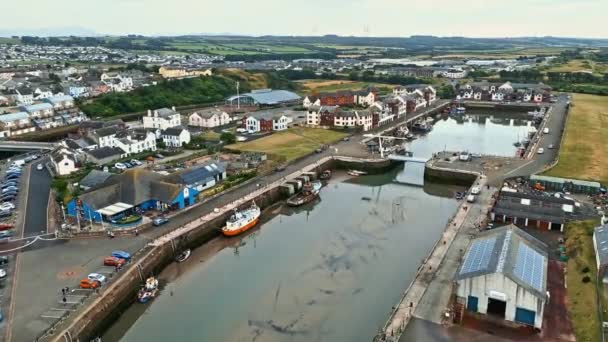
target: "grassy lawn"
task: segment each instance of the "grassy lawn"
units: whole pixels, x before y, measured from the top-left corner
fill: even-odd
[[[564,141],[559,153],[559,163],[544,174],[551,176],[600,181],[604,184],[608,183],[608,160],[607,156],[608,150],[608,97],[582,94],[574,94],[572,105],[566,126]]]
[[[586,71],[589,72],[593,72],[593,68],[589,62],[585,60],[576,59],[568,61],[566,64],[559,64],[552,67],[546,71],[551,72],[582,72]]]
[[[345,80],[328,80],[314,79],[312,80],[304,80],[299,82],[303,87],[303,92],[307,94],[311,92],[331,92],[351,90],[355,91],[364,89],[369,86],[377,87],[381,93],[387,93],[391,92],[395,85],[385,84],[377,84],[364,82]]]
[[[219,141],[220,139],[221,134],[216,132],[212,130],[207,130],[202,133],[202,137],[206,140],[215,141]]]
[[[597,273],[595,254],[592,239],[593,230],[597,223],[593,221],[571,222],[566,226],[566,248],[569,258],[566,269],[567,299],[568,310],[573,322],[574,330],[577,341],[582,342],[600,341],[599,333],[600,323],[597,313],[598,311],[596,299],[597,293],[595,284]],[[583,282],[583,277],[590,277],[590,282]]]
[[[325,144],[330,144],[339,140],[346,136],[346,133],[329,130],[309,128],[293,128],[286,131],[279,132],[266,137],[249,142],[239,143],[227,146],[228,149],[243,151],[248,151],[263,152],[268,154],[270,158],[283,161],[290,161],[311,153],[316,149]]]
[[[230,77],[234,77],[236,76],[246,80],[249,85],[252,89],[258,89],[267,88],[268,86],[266,75],[262,73],[252,73],[239,69],[224,69],[220,71],[220,74]]]

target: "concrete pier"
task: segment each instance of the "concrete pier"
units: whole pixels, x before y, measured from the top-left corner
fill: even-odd
[[[491,205],[495,188],[486,188],[487,177],[479,176],[474,184],[484,189],[474,203],[463,202],[453,217],[449,220],[441,237],[436,243],[430,253],[420,266],[413,281],[405,291],[400,301],[391,313],[389,319],[380,334],[376,336],[375,341],[398,341],[410,320],[414,316],[441,323],[445,316],[445,311],[448,305],[451,294],[453,277],[460,264],[461,254],[467,246],[471,236],[476,232],[477,228],[487,216],[487,212]]]

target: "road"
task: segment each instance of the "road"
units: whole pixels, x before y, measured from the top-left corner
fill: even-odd
[[[47,211],[50,188],[52,179],[47,169],[37,170],[35,166],[39,163],[45,163],[49,161],[46,157],[40,161],[32,164],[29,180],[29,190],[27,196],[27,204],[25,213],[27,213],[24,224],[23,237],[26,237],[38,235],[46,233],[47,229]]]
[[[554,162],[558,156],[560,144],[564,129],[567,115],[567,104],[569,100],[567,95],[563,94],[558,97],[558,102],[554,103],[549,117],[544,127],[549,128],[549,134],[538,133],[541,135],[539,144],[533,151],[534,154],[531,161],[519,168],[512,171],[505,175],[507,177],[514,177],[527,176],[541,171]],[[539,154],[535,153],[539,147],[544,149],[544,154]],[[555,149],[549,149],[548,145],[553,145]]]

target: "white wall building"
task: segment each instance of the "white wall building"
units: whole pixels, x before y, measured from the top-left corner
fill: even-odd
[[[58,175],[68,175],[78,170],[76,157],[75,153],[66,148],[61,148],[51,153],[51,160],[53,164],[54,168]]]
[[[172,127],[174,128],[169,128],[160,132],[161,138],[167,147],[181,147],[185,144],[189,143],[191,141],[191,137],[190,132],[186,129],[182,127]]]
[[[321,100],[318,98],[311,96],[306,96],[303,101],[303,106],[304,108],[308,108],[311,106],[321,106]]]
[[[486,314],[519,324],[542,329],[544,309],[548,298],[547,291],[547,269],[548,261],[547,246],[543,243],[512,224],[482,233],[472,241],[466,252],[462,263],[456,275],[457,287],[457,300],[465,306],[468,311]]]
[[[224,111],[217,108],[210,109],[192,113],[189,117],[188,124],[189,126],[211,128],[229,124],[231,120],[230,116]]]
[[[143,116],[143,124],[144,128],[153,129],[158,129],[165,130],[172,127],[176,127],[181,125],[181,114],[175,111],[175,107],[170,108],[172,109],[164,108],[158,109],[153,111],[149,110],[147,116]]]
[[[145,133],[139,134],[134,134],[127,136],[123,138],[114,138],[114,146],[120,148],[128,154],[139,153],[146,151],[156,151],[156,135],[152,132]]]

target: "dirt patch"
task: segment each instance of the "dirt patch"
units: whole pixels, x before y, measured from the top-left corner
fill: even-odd
[[[71,267],[64,269],[57,274],[57,279],[62,280],[66,280],[77,279],[79,274],[81,274],[85,273],[85,268],[80,266],[73,266],[75,267]]]

